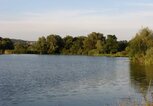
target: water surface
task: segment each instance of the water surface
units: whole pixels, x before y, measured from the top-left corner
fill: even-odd
[[[111,105],[118,106],[119,103],[125,100],[135,100],[139,102],[145,101],[147,96],[151,101],[151,96],[146,94],[148,94],[148,86],[150,82],[153,78],[153,72],[152,67],[148,67],[133,65],[131,65],[128,58],[99,57],[77,56],[64,56],[30,55],[0,55],[0,106],[73,106],[94,106]],[[149,91],[150,93],[152,90],[152,83]]]

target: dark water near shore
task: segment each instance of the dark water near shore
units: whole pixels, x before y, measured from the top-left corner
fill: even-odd
[[[138,103],[142,103],[146,101],[146,99],[152,101],[151,93],[153,90],[153,86],[150,82],[153,78],[153,67],[149,66],[147,67],[135,65],[131,65],[128,58],[98,57],[76,56],[58,56],[36,55],[0,55],[0,106],[104,106],[102,105],[111,106],[117,106],[121,102],[127,100],[137,101]],[[149,90],[148,89],[149,82],[151,86]]]

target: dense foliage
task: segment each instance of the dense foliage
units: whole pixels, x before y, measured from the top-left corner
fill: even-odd
[[[69,35],[63,38],[61,36],[57,35],[50,35],[46,37],[43,36],[38,39],[38,41],[34,42],[31,44],[28,42],[20,40],[21,41],[15,40],[13,39],[12,41],[9,39],[0,39],[0,50],[4,50],[2,51],[13,49],[14,47],[13,53],[20,54],[28,54],[26,53],[35,54],[55,54],[74,55],[90,55],[109,54],[115,54],[118,52],[122,53],[125,49],[127,46],[128,42],[126,41],[117,41],[117,37],[114,35],[107,35],[107,37],[106,37],[101,33],[92,32],[86,36],[82,36],[74,37]],[[13,41],[13,43],[11,42]]]
[[[135,38],[132,39],[129,43],[129,45],[127,49],[128,49],[129,53],[129,54],[131,58],[134,63],[149,64],[153,64],[153,31],[147,28],[145,28],[141,30],[136,34]]]
[[[127,41],[117,41],[117,37],[114,35],[108,35],[107,38],[101,33],[91,32],[87,37],[85,36],[81,36],[75,37],[71,36],[67,36],[63,38],[62,38],[58,35],[50,35],[45,38],[44,36],[39,38],[35,45],[36,49],[39,54],[58,54],[75,55],[90,55],[107,54],[114,54],[118,52],[124,51],[127,45]]]
[[[13,43],[10,39],[6,38],[1,38],[0,36],[0,54],[4,53],[6,49],[7,50],[11,50],[15,48],[14,47]]]

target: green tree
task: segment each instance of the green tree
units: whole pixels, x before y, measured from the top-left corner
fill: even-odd
[[[86,37],[82,36],[78,37],[76,37],[73,39],[73,43],[70,49],[71,54],[76,55],[74,54],[78,55],[81,55],[83,51],[83,42]]]
[[[118,51],[120,52],[125,51],[126,47],[128,46],[128,42],[125,40],[121,41],[118,41]]]
[[[2,51],[6,50],[10,50],[14,49],[14,45],[12,41],[8,38],[0,38],[0,50],[4,50]]]
[[[47,52],[47,42],[45,37],[43,36],[44,37],[40,37],[36,43],[36,47],[38,52],[41,54],[46,54]]]
[[[70,51],[71,53],[70,48],[72,47],[73,43],[73,37],[68,35],[69,36],[64,37],[63,40],[64,46],[62,52],[62,54],[71,54]]]
[[[39,51],[40,49],[39,50],[37,43],[39,42],[34,42],[34,43],[29,45],[27,49],[29,55],[30,54],[43,54],[44,53],[45,55],[46,51],[42,52],[41,50],[41,52]]]
[[[106,43],[101,40],[97,40],[96,46],[96,50],[97,49],[99,53],[104,53],[104,46],[105,44],[103,43]]]
[[[129,46],[128,47],[130,56],[133,62],[144,64],[145,64],[145,58],[149,58],[148,57],[148,56],[146,57],[146,54],[149,55],[151,51],[148,51],[149,49],[153,47],[153,34],[152,30],[148,29],[150,28],[145,28],[141,30],[140,30],[133,39],[129,42]]]
[[[27,54],[28,45],[23,43],[16,43],[15,46],[14,52],[18,54]]]
[[[118,51],[118,46],[117,37],[114,35],[107,35],[106,43],[104,48],[104,52],[109,54],[112,53],[110,54],[115,53]]]
[[[92,33],[88,35],[88,37],[84,40],[83,44],[84,42],[84,53],[87,54],[91,51],[94,51],[92,50],[97,49],[96,45],[98,40],[100,40],[102,43],[101,44],[105,42],[105,37],[102,35],[104,34],[93,32]]]
[[[48,54],[60,54],[62,50],[63,46],[63,39],[58,35],[50,35],[48,36],[47,37],[47,42]]]

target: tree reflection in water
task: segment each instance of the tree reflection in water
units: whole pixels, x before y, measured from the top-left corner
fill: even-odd
[[[136,92],[141,94],[145,103],[153,103],[153,66],[144,66],[132,64],[131,63],[130,68],[131,85],[136,91]]]

